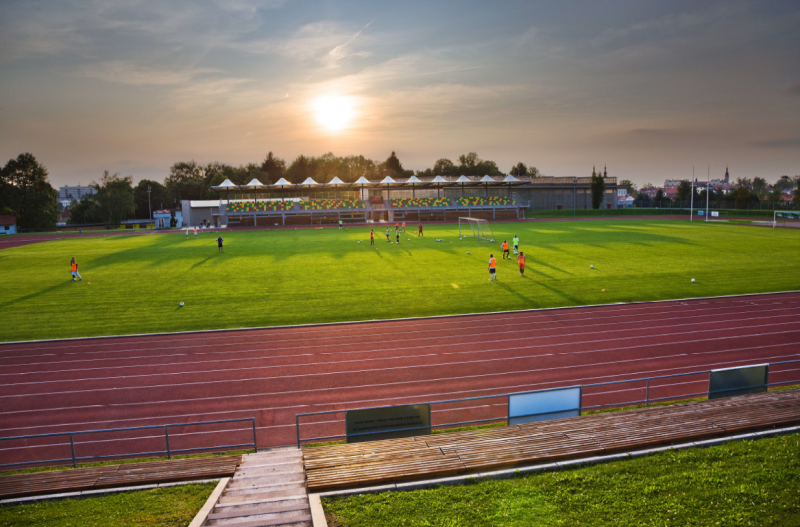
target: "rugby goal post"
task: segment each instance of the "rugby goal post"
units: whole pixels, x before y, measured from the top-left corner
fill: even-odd
[[[488,220],[484,219],[465,217],[459,217],[459,237],[476,237],[479,241],[496,242]]]

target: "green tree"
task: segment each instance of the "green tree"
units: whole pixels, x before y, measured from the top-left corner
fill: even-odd
[[[343,163],[346,168],[346,172],[339,178],[346,182],[354,182],[361,177],[364,177],[368,179],[375,179],[377,172],[377,163],[374,161],[366,158],[362,155],[357,156],[350,156],[343,158]]]
[[[678,201],[682,202],[686,202],[690,201],[692,194],[692,186],[689,180],[685,180],[680,182],[679,186],[677,188],[676,197]]]
[[[738,208],[747,208],[751,204],[759,202],[758,197],[745,186],[739,186],[729,193],[729,197],[735,201]]]
[[[605,190],[605,181],[601,174],[595,173],[594,170],[591,177],[590,186],[592,205],[593,209],[599,209],[603,202]]]
[[[441,175],[445,176],[450,175],[456,175],[457,172],[456,167],[452,161],[445,158],[441,158],[434,163],[433,170],[434,175]]]
[[[528,176],[528,167],[523,162],[519,162],[511,168],[509,172],[511,176],[517,177]]]
[[[766,193],[767,182],[764,178],[756,177],[752,180],[752,191],[760,198],[758,199],[763,199]]]
[[[67,220],[68,224],[78,225],[82,224],[99,223],[103,220],[97,216],[97,208],[94,195],[86,195],[79,201],[73,200],[70,206],[70,215]]]
[[[797,188],[794,190],[793,194],[793,198],[792,202],[795,209],[800,209],[800,177],[796,177]]]
[[[456,170],[456,175],[466,175],[479,176],[488,175],[492,176],[503,175],[494,161],[486,160],[481,159],[474,151],[467,154],[459,156],[459,164]]]
[[[31,153],[22,153],[15,159],[10,159],[0,172],[0,209],[15,215],[17,219],[17,225],[19,229],[41,229],[54,228],[58,217],[57,198],[57,192],[49,183],[47,169],[37,161]]]
[[[135,213],[136,206],[132,184],[132,176],[122,177],[117,174],[110,175],[107,170],[98,183],[93,184],[97,191],[95,198],[97,216],[114,228],[119,226],[123,220],[127,219]]]
[[[391,154],[381,166],[384,172],[388,175],[394,177],[402,176],[405,172],[399,159],[394,151],[392,151]]]
[[[662,202],[664,202],[671,201],[665,195],[662,189],[658,189],[654,198],[657,205],[659,207],[661,206]]]
[[[285,177],[289,182],[297,184],[302,182],[308,177],[313,177],[314,166],[315,164],[313,159],[302,155],[299,155],[288,167],[285,173]]]
[[[171,201],[168,193],[166,187],[155,181],[144,179],[138,183],[134,189],[135,213],[138,219],[147,219],[151,218],[151,211],[162,209],[165,205],[170,207]],[[150,189],[149,202],[148,199],[148,186]]]
[[[286,174],[286,164],[284,160],[274,156],[272,151],[270,151],[261,165],[261,171],[265,174],[264,179],[259,179],[265,184],[273,184]]]
[[[795,186],[795,182],[787,175],[782,175],[776,182],[773,186],[773,190],[777,190],[781,192],[786,191],[791,189]]]
[[[528,175],[531,177],[541,177],[541,173],[537,167],[532,166],[528,168]]]
[[[204,174],[204,170],[193,161],[188,162],[179,162],[170,167],[170,174],[165,180],[164,184],[170,197],[171,202],[170,206],[175,206],[182,200],[201,200],[205,195],[205,190],[206,184]]]

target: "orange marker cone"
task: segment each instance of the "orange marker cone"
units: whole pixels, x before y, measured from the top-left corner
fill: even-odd
[[[602,292],[605,292],[605,289],[602,289]]]

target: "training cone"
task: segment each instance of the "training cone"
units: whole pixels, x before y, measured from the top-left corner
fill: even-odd
[[[605,292],[605,289],[602,289],[602,292]]]

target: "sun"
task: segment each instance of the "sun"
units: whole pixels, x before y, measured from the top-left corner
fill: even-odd
[[[311,106],[316,119],[322,128],[332,133],[338,133],[350,127],[355,116],[355,110],[353,101],[351,97],[337,96],[326,96],[312,100]]]

